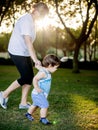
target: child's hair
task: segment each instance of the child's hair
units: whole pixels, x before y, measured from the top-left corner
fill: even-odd
[[[54,66],[60,65],[60,61],[58,57],[53,54],[48,54],[50,55],[46,55],[43,60],[42,63],[43,68],[44,67],[48,67],[49,65]]]
[[[45,3],[41,2],[35,4],[34,3],[33,8],[39,12],[41,16],[42,17],[43,17],[49,13],[49,11],[48,7]]]

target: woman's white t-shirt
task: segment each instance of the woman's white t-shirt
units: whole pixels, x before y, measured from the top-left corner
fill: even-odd
[[[28,13],[26,13],[26,14],[22,16],[22,17],[18,19],[17,23],[16,23],[10,39],[8,47],[8,52],[14,55],[26,56],[30,56],[27,46],[24,39],[24,35],[29,35],[31,37],[32,41],[32,43],[33,43],[36,37],[36,32],[34,22],[32,16]]]

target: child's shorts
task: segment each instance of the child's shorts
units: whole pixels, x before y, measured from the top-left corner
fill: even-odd
[[[40,93],[36,94],[32,94],[31,97],[32,95],[33,105],[36,106],[37,106],[41,108],[48,108],[49,106],[49,104],[47,99],[44,94],[45,93]]]

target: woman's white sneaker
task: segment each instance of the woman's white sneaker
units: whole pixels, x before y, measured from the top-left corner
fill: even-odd
[[[0,106],[1,104],[2,108],[7,109],[7,106],[8,98],[3,98],[2,92],[3,93],[1,90],[0,95]]]
[[[27,109],[32,105],[30,104],[24,105],[20,104],[19,105],[19,109]]]

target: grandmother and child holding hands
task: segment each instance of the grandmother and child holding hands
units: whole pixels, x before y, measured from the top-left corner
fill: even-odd
[[[60,65],[60,61],[58,57],[52,54],[46,55],[43,59],[42,63],[38,60],[36,54],[33,44],[35,40],[36,36],[36,22],[39,20],[44,18],[49,12],[48,6],[44,3],[42,2],[41,2],[34,4],[32,7],[32,12],[28,13],[25,14],[18,19],[13,30],[11,37],[9,42],[8,49],[9,54],[17,69],[20,75],[20,77],[11,83],[11,85],[6,89],[0,92],[0,104],[2,108],[7,109],[8,98],[11,93],[18,88],[22,88],[22,93],[21,100],[19,105],[19,109],[28,109],[27,113],[24,115],[31,121],[35,120],[34,119],[32,115],[37,108],[39,107],[40,109],[40,122],[43,124],[48,125],[46,124],[51,124],[49,120],[45,117],[47,117],[47,112],[49,105],[47,98],[50,91],[51,83],[51,73],[55,72],[59,66]],[[27,101],[28,93],[32,84],[32,80],[33,82],[33,87],[34,87],[31,94],[32,102],[33,102],[32,105],[27,103]],[[38,73],[34,76],[32,64],[32,59],[35,64],[35,66],[38,70]]]

